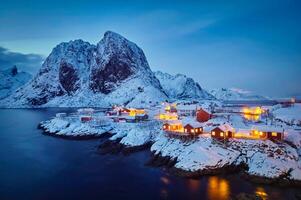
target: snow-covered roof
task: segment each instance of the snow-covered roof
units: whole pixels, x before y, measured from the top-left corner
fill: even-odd
[[[202,127],[202,124],[196,121],[195,118],[190,118],[186,117],[188,118],[184,118],[182,121],[183,126],[185,126],[189,124],[193,127]]]
[[[225,132],[230,131],[231,132],[235,132],[235,130],[230,124],[227,123],[223,124],[217,127],[220,129]]]
[[[279,127],[277,127],[270,125],[255,125],[250,129],[255,130],[256,130],[264,132],[284,132],[284,129]]]
[[[173,121],[169,121],[164,124],[171,124],[169,125],[178,124],[182,124],[182,121],[180,120],[171,120]]]

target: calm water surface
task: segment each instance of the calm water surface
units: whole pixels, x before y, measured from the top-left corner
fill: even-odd
[[[163,169],[147,167],[143,164],[148,160],[150,154],[146,151],[135,153],[129,156],[117,155],[99,155],[96,150],[101,140],[76,141],[68,140],[42,135],[37,126],[39,122],[54,116],[56,112],[71,111],[67,109],[44,109],[34,110],[20,109],[12,110],[0,109],[0,199],[124,199],[215,199],[228,199],[230,195],[234,195],[243,192],[260,194],[269,199],[292,199],[299,189],[280,188],[253,184],[242,179],[238,175],[218,176],[207,176],[197,180],[174,177]]]

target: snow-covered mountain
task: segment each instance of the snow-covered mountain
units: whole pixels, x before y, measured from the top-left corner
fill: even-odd
[[[12,68],[1,71],[0,72],[0,99],[3,99],[7,97],[13,93],[18,88],[22,86],[28,82],[32,77],[32,75],[26,72],[19,72],[16,66],[12,67]]]
[[[156,77],[158,78],[160,82],[162,87],[169,98],[174,99],[214,99],[214,97],[205,90],[201,88],[201,86],[196,82],[193,79],[181,74],[178,74],[174,76],[167,73],[164,73],[160,71],[156,71],[158,72],[155,72]]]
[[[210,91],[210,92],[216,99],[223,100],[267,100],[268,98],[263,96],[257,95],[249,91],[244,90],[235,88],[222,88],[220,89],[215,89]]]
[[[108,106],[114,104],[142,105],[152,102],[158,102],[168,99],[162,88],[158,80],[150,68],[143,52],[137,45],[118,34],[108,30],[101,41],[95,45],[79,40],[61,43],[55,47],[47,58],[38,72],[32,80],[25,86],[9,97],[0,102],[0,106],[5,107],[57,107],[55,106],[66,107],[97,106]]]

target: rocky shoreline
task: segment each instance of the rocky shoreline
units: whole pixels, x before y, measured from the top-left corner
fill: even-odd
[[[58,134],[57,135],[58,131],[52,132],[48,130],[48,129],[44,127],[42,123],[39,123],[37,127],[37,128],[42,130],[43,131],[42,134],[49,136],[65,139],[76,140],[91,140],[103,138],[107,138],[112,136],[113,135],[109,132],[106,132],[102,134],[95,134],[79,135],[80,134],[74,135],[66,135]]]

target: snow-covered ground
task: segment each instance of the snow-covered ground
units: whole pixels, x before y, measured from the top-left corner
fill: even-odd
[[[299,102],[298,104],[294,104],[294,105],[290,107],[286,107],[275,109],[273,112],[274,117],[279,120],[293,125],[297,125],[297,124],[301,125],[301,105]]]

